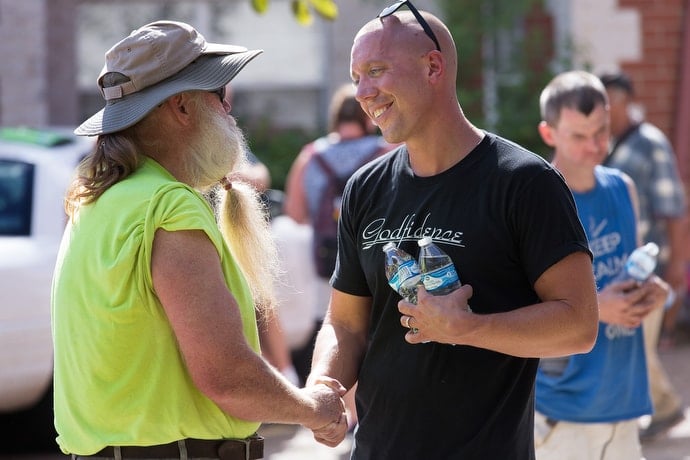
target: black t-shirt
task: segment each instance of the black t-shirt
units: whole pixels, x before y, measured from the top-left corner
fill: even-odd
[[[416,258],[418,254],[417,239],[429,235],[454,260],[461,282],[472,285],[474,294],[469,303],[477,314],[508,311],[539,302],[532,285],[545,270],[571,252],[588,252],[586,237],[579,220],[572,196],[560,174],[540,157],[488,132],[483,140],[467,157],[447,171],[432,177],[415,177],[404,145],[357,171],[346,187],[340,224],[338,261],[331,283],[336,289],[353,295],[373,297],[368,349],[360,371],[356,401],[360,424],[355,436],[354,459],[510,459],[534,459],[533,436],[534,381],[538,360],[519,358],[479,348],[432,343],[411,345],[405,342],[397,305],[400,298],[386,283],[382,246],[392,240]]]

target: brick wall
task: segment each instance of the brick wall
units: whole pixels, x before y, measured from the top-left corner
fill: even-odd
[[[676,114],[678,101],[677,95],[680,70],[680,56],[683,28],[688,26],[684,21],[684,0],[619,0],[619,6],[635,8],[640,12],[642,31],[642,59],[637,62],[621,62],[621,69],[630,74],[635,84],[637,99],[646,108],[646,118],[652,123],[656,125],[671,139],[675,138],[674,118]]]

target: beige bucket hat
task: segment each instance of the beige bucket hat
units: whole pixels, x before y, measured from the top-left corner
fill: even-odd
[[[172,21],[157,21],[137,29],[106,52],[105,63],[97,82],[106,103],[105,107],[80,125],[74,132],[78,135],[92,136],[117,132],[135,124],[144,117],[154,108],[173,95],[190,90],[215,90],[229,83],[251,59],[260,54],[264,50],[249,50],[245,47],[207,42],[201,34],[188,24]]]

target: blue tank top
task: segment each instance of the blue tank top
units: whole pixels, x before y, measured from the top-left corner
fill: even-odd
[[[536,387],[536,409],[552,419],[586,423],[604,423],[632,419],[651,412],[652,408],[649,393],[642,328],[630,329],[600,322],[597,340],[592,351],[585,354],[577,354],[560,361],[548,359],[542,360],[537,374]],[[573,192],[579,216],[585,230],[593,257],[593,267],[598,290],[602,289],[614,279],[622,269],[627,257],[636,247],[636,222],[633,208],[627,186],[618,170],[599,166],[595,170],[596,186],[586,193]]]

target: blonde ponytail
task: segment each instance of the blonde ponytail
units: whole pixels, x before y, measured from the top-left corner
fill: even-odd
[[[276,300],[273,286],[279,274],[278,254],[268,218],[268,213],[255,188],[250,185],[240,181],[230,182],[226,177],[220,180],[224,190],[221,194],[218,211],[219,225],[225,240],[243,272],[251,289],[257,309],[262,313],[266,313],[273,309]]]

